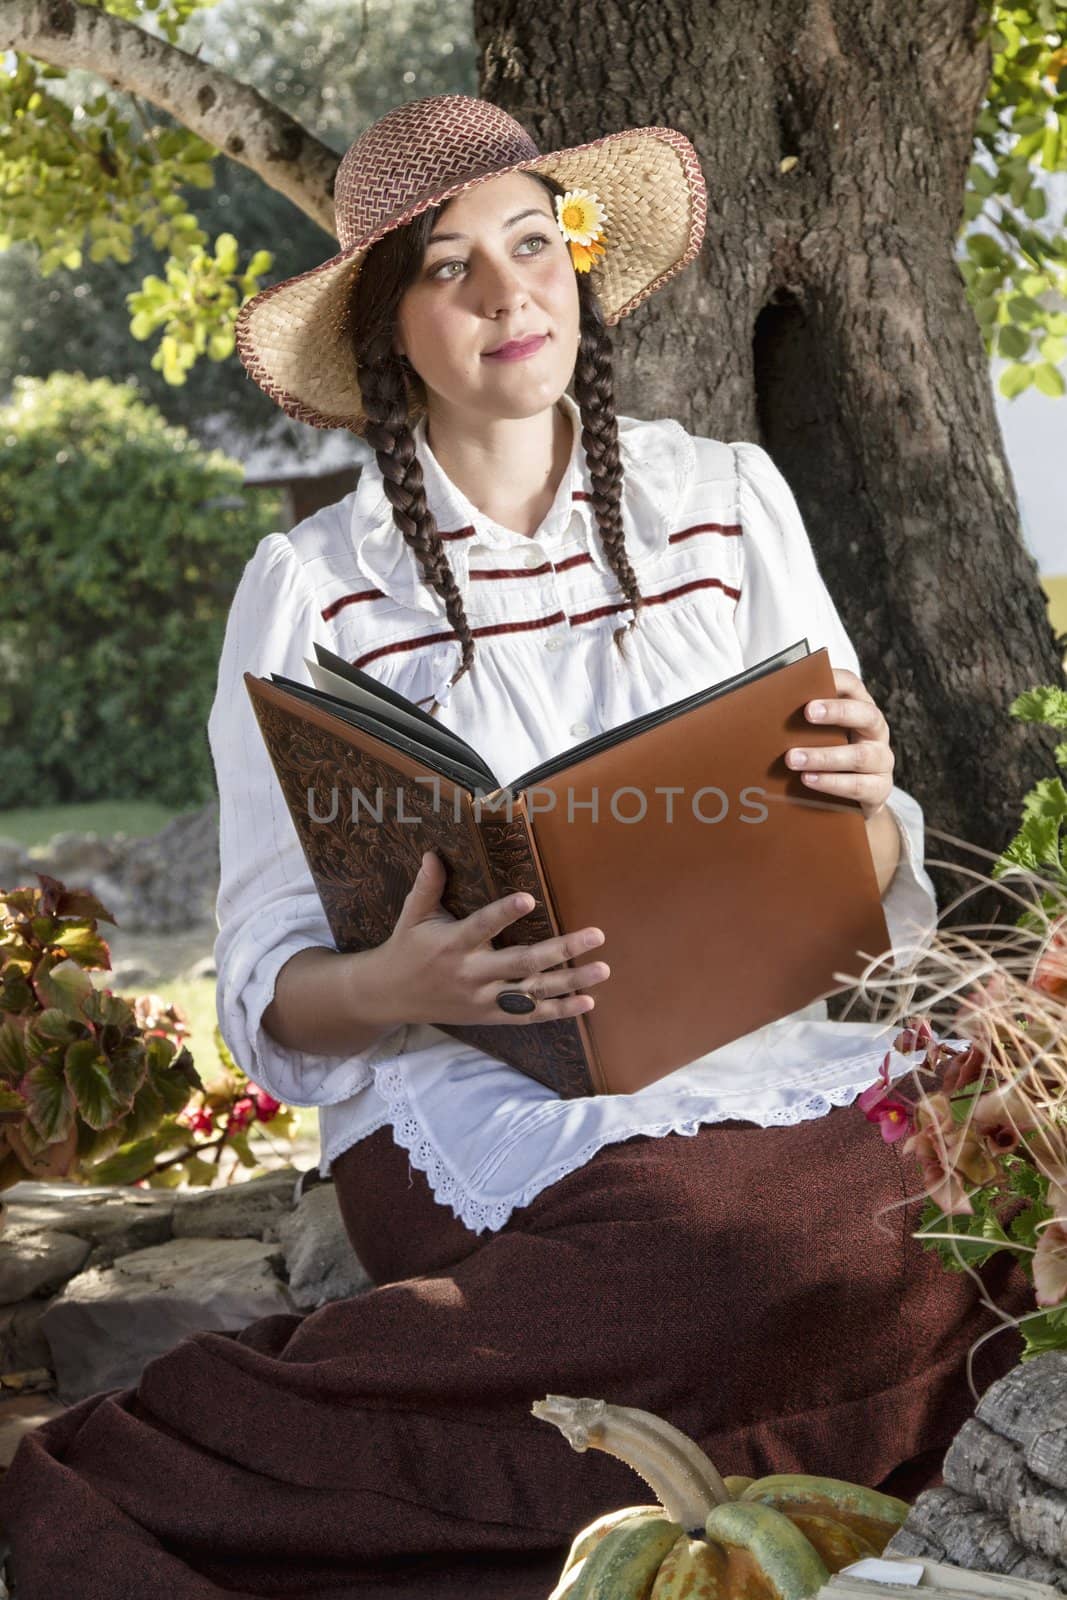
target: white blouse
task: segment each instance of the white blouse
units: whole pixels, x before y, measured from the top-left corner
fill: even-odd
[[[284,1049],[260,1025],[280,968],[298,949],[334,943],[243,683],[244,671],[310,681],[304,663],[316,639],[414,701],[437,692],[440,719],[478,749],[503,783],[576,743],[723,679],[805,637],[812,650],[828,646],[831,665],[862,674],[854,650],[820,574],[793,496],[768,454],[756,444],[693,437],[677,421],[618,418],[625,543],[646,603],[620,657],[611,631],[632,615],[600,547],[576,403],[566,394],[559,402],[575,424],[571,461],[541,527],[529,539],[486,518],[447,478],[427,445],[425,421],[415,431],[426,491],[477,642],[474,667],[448,692],[461,650],[439,599],[394,524],[376,460],[364,467],[356,490],[292,529],[262,538],[244,571],[230,611],[208,730],[219,790],[221,879],[217,903],[217,1015],[226,1044],[251,1079],[287,1104],[319,1107],[323,1177],[336,1156],[386,1123],[442,1203],[475,1232],[500,1229],[512,1212],[607,1144],[636,1135],[694,1134],[700,1124],[739,1117],[764,1125],[796,1123],[848,1102],[875,1080],[893,1030],[876,1023],[830,1021],[822,1000],[717,1049],[635,1093],[563,1100],[543,1085],[430,1025],[400,1023],[364,1054],[324,1055]],[[901,861],[882,901],[898,969],[937,921],[934,889],[923,866],[924,818],[916,799],[895,785],[887,803],[901,831]],[[909,1058],[893,1056],[893,1076],[909,1069]]]

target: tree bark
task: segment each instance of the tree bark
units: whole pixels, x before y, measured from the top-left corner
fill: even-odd
[[[921,1492],[902,1526],[885,1547],[890,1554],[920,1556],[1051,1584],[1056,1591],[1067,1594],[1067,1501],[1064,1490],[1067,1480],[1067,1350],[1050,1350],[1017,1365],[982,1394],[974,1415],[963,1423],[943,1458],[943,1485]]]
[[[517,116],[545,152],[633,126],[666,123],[688,134],[698,151],[710,193],[708,232],[698,260],[615,329],[618,408],[627,415],[676,417],[698,435],[758,441],[770,452],[796,494],[824,577],[860,655],[866,686],[889,720],[898,781],[924,804],[931,860],[947,856],[939,830],[981,847],[947,855],[967,868],[985,871],[1018,827],[1023,794],[1038,778],[1055,774],[1054,735],[1010,717],[1010,700],[1035,683],[1063,683],[1063,669],[1035,566],[1022,541],[1018,509],[994,409],[989,364],[954,256],[975,123],[990,75],[990,46],[975,36],[983,14],[977,0],[725,0],[714,7],[696,0],[561,0],[547,8],[510,0],[473,0],[483,95]],[[1013,923],[1017,910],[989,893],[962,909],[968,923],[980,914]],[[968,880],[931,866],[943,909]]]
[[[71,0],[7,0],[0,10],[0,50],[13,50],[58,67],[85,69],[120,91],[140,96],[237,161],[250,168],[334,236],[333,182],[340,157],[303,126],[250,87],[175,46],[114,15]]]

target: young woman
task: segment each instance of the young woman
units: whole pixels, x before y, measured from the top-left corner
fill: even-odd
[[[949,1275],[913,1238],[915,1182],[853,1101],[875,1078],[888,1041],[879,1026],[830,1022],[821,1002],[694,1061],[637,1094],[567,1100],[434,1026],[446,1022],[524,1027],[589,1011],[612,970],[596,927],[498,952],[492,937],[531,908],[510,895],[457,920],[441,908],[445,865],[429,851],[387,939],[360,954],[337,952],[241,681],[244,671],[302,677],[316,639],[424,705],[510,777],[584,738],[737,672],[799,638],[829,649],[837,692],[821,712],[850,742],[790,754],[815,789],[861,802],[895,952],[936,917],[918,804],[893,783],[889,728],[870,696],[785,481],[758,445],[690,435],[677,421],[615,417],[608,329],[693,259],[704,231],[705,191],[693,148],[673,129],[636,129],[543,157],[515,121],[483,101],[451,95],[400,106],[354,143],[337,176],[340,253],[318,269],[264,291],[241,312],[238,344],[251,375],[293,416],[362,433],[376,453],[352,495],[257,546],[231,611],[209,730],[220,790],[219,1015],[226,1041],[254,1080],[288,1103],[320,1106],[323,1154],[350,1238],[376,1287],[354,1299],[183,1339],[131,1388],[90,1396],[24,1439],[0,1493],[19,1599],[253,1596],[544,1600],[575,1532],[602,1511],[648,1498],[629,1468],[599,1452],[579,1455],[529,1408],[549,1391],[651,1409],[695,1437],[724,1473],[818,1470],[910,1496],[937,1478],[945,1445],[973,1407],[964,1358],[992,1322],[970,1277]],[[1015,1311],[1029,1303],[1026,1281],[998,1257],[982,1271],[991,1298]],[[1018,1359],[1012,1334],[984,1344],[975,1370],[981,1388]]]

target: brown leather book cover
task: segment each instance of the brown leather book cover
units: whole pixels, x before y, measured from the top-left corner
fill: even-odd
[[[247,691],[339,950],[364,950],[389,938],[426,848],[436,850],[447,868],[443,907],[458,918],[512,891],[527,890],[538,904],[496,938],[496,948],[530,943],[592,924],[606,937],[595,955],[611,966],[611,976],[592,990],[596,1006],[579,1017],[539,1024],[434,1025],[528,1074],[564,1097],[635,1091],[723,1044],[844,986],[890,945],[861,807],[855,801],[813,793],[783,761],[788,747],[846,744],[844,730],[810,725],[802,712],[807,700],[836,694],[826,649],[808,653],[803,642],[740,676],[584,742],[505,785],[465,781],[437,757],[382,726],[380,738],[341,704],[313,689],[245,674]]]

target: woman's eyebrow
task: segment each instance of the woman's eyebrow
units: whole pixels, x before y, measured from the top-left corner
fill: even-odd
[[[525,218],[534,215],[549,217],[547,213],[540,207],[527,209],[515,215],[502,224],[502,231],[506,230]],[[427,245],[439,242],[468,240],[468,236],[461,233],[451,233],[435,232],[429,238]]]

